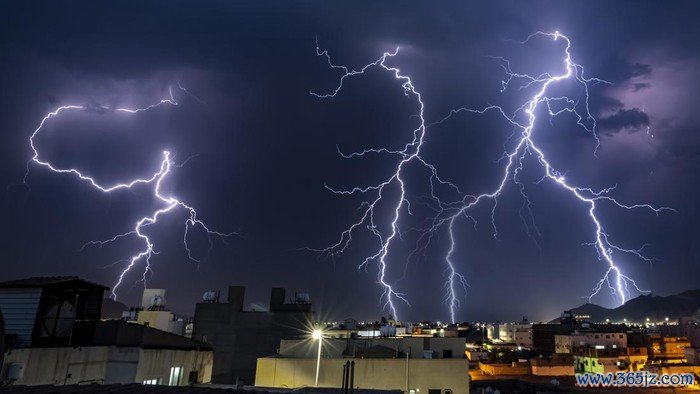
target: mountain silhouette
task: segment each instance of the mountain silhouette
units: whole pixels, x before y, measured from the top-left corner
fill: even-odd
[[[629,322],[645,322],[647,318],[652,322],[662,322],[667,318],[672,322],[683,316],[700,315],[700,289],[682,292],[678,294],[666,296],[642,295],[628,301],[623,305],[613,309],[606,308],[595,304],[587,303],[572,309],[575,316],[586,315],[591,322],[606,322],[606,318],[611,322],[623,322],[625,318]],[[558,322],[558,317],[551,322]]]

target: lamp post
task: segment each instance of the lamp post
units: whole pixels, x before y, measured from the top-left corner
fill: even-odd
[[[318,340],[318,348],[316,368],[315,381],[315,387],[318,387],[318,383],[321,357],[322,347],[323,332],[319,329],[315,329],[312,333],[312,337],[314,340]]]

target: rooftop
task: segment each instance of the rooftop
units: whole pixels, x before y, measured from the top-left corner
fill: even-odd
[[[82,321],[76,322],[73,333],[72,346],[102,346],[135,347],[158,349],[191,350],[212,350],[211,345],[189,338],[142,325],[117,320],[109,321]]]
[[[333,394],[342,392],[340,388],[316,388],[308,387],[292,389],[254,387],[247,386],[240,390],[235,388],[218,385],[165,386],[161,385],[144,385],[136,383],[129,384],[114,384],[102,385],[96,384],[55,386],[51,385],[31,386],[12,386],[0,387],[0,393],[6,392],[39,394],[58,393],[164,393],[172,392],[187,393],[210,393],[215,394],[219,392],[246,394],[288,393],[299,394]],[[388,390],[354,389],[357,394],[402,394],[397,390]]]
[[[104,288],[102,289],[108,290],[109,288],[103,285],[88,281],[77,276],[53,276],[49,277],[32,277],[1,282],[0,283],[0,288],[15,288],[38,287],[42,287],[51,285],[68,283],[73,282],[81,283],[93,287]]]

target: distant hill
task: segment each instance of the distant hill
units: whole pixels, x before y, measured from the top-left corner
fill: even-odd
[[[679,317],[700,314],[700,289],[686,291],[678,294],[667,296],[642,295],[628,301],[623,305],[614,309],[610,309],[593,304],[587,303],[571,310],[576,315],[588,315],[591,322],[605,322],[607,318],[612,322],[622,322],[624,318],[631,322],[644,322],[648,318],[653,322],[663,321],[667,316],[672,322]],[[558,321],[558,318],[551,321]]]
[[[104,298],[102,304],[102,310],[101,315],[102,319],[120,319],[123,311],[129,310],[129,307],[122,303],[118,301],[113,300],[110,298]]]

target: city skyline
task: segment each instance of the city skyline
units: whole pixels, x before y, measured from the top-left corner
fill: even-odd
[[[170,308],[189,314],[195,299],[234,283],[250,288],[251,304],[264,303],[266,288],[283,285],[290,291],[309,292],[320,317],[369,319],[394,312],[403,320],[503,321],[526,314],[536,321],[585,302],[592,293],[598,305],[613,307],[640,294],[667,295],[698,288],[697,171],[700,122],[691,105],[699,98],[692,74],[699,61],[696,34],[669,28],[659,15],[677,17],[679,25],[698,33],[682,3],[611,3],[604,14],[594,9],[602,4],[465,4],[395,8],[391,3],[348,9],[347,6],[298,2],[278,8],[243,3],[184,4],[191,12],[156,11],[158,2],[110,9],[109,6],[4,5],[0,126],[4,130],[0,180],[8,186],[3,196],[2,258],[6,266],[1,280],[44,275],[79,275],[121,289],[118,298],[129,304],[140,297],[142,275],[151,287],[168,289]],[[522,127],[529,134],[518,140],[515,116],[500,117],[528,104],[540,112],[532,98],[547,94],[549,111],[564,115]],[[520,160],[521,180],[499,183],[505,168],[503,152],[524,141],[530,156],[505,156],[511,162]],[[399,178],[391,175],[422,148],[421,169]],[[496,204],[474,206],[465,195],[497,197]],[[159,216],[148,227],[145,253],[140,219]],[[580,90],[554,83],[574,75]],[[57,174],[45,169],[80,168],[81,173]],[[604,196],[611,205],[581,208]],[[386,185],[387,198],[366,198]],[[458,216],[462,221],[432,230]]]

